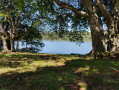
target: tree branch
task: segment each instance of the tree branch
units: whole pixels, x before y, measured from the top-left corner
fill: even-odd
[[[97,4],[99,7],[101,11],[101,13],[102,13],[104,17],[107,22],[108,23],[112,22],[113,18],[112,20],[112,17],[108,11],[106,7],[100,0],[96,0]]]
[[[16,16],[15,25],[19,24],[18,23],[18,17],[22,14],[20,13],[17,15]]]
[[[18,23],[17,22],[16,28],[18,28],[18,27],[21,23],[26,17],[25,16],[18,22],[18,19],[17,21]]]
[[[16,37],[18,37],[18,33],[16,29],[16,26],[14,22],[12,17],[10,18],[14,29],[13,29],[16,35]]]
[[[1,32],[0,34],[0,38],[2,39],[2,35],[3,36]]]
[[[8,34],[5,30],[2,24],[3,23],[0,23],[0,27],[2,31],[7,38],[8,39],[9,39],[9,35]]]
[[[66,8],[72,10],[72,11],[85,17],[88,17],[88,13],[84,11],[80,11],[75,8],[71,5],[64,3],[59,0],[54,0],[56,4],[64,8]]]
[[[65,18],[69,17],[73,18],[75,16],[71,13],[63,13],[60,15],[65,15]]]

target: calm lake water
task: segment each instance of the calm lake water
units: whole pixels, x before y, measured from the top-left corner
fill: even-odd
[[[81,44],[80,46],[74,42],[64,41],[44,41],[42,42],[46,45],[43,47],[43,50],[37,53],[44,53],[59,54],[69,54],[74,53],[81,54],[85,54],[89,53],[92,49],[92,43],[90,42],[86,42]]]
[[[44,41],[42,42],[46,45],[42,48],[42,51],[37,52],[39,53],[43,53],[58,54],[69,54],[74,53],[77,54],[75,53],[80,54],[85,54],[89,53],[92,49],[92,43],[90,42],[85,42],[81,44],[80,45],[80,46],[74,42],[64,41]],[[22,44],[20,41],[20,48],[24,48],[25,46],[25,44]]]

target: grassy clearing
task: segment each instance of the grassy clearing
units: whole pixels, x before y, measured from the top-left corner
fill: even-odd
[[[80,89],[89,90],[118,90],[119,88],[119,63],[118,61],[104,60],[94,60],[90,58],[85,56],[71,55],[62,55],[46,54],[42,54],[24,53],[14,53],[10,54],[0,54],[0,90],[76,90],[80,88]]]

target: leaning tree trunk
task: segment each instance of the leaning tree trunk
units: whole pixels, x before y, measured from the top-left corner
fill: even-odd
[[[93,50],[94,58],[99,57],[103,57],[103,55],[104,55],[106,51],[105,47],[104,34],[102,24],[99,17],[96,15],[91,15],[88,20],[89,20],[89,25],[91,30],[92,44]]]

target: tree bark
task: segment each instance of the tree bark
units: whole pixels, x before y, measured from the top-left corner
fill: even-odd
[[[6,52],[10,50],[8,48],[7,39],[6,38],[2,38],[4,50],[2,51]]]
[[[3,44],[4,51],[3,49],[4,52],[10,51],[14,51],[14,40],[12,40],[12,43],[9,39],[5,38],[2,38]]]
[[[107,51],[112,52],[116,52],[117,50],[117,43],[118,39],[117,41],[117,35],[115,27],[115,24],[113,20],[111,21],[113,22],[108,22],[111,24],[107,24],[108,28],[108,35],[109,33],[108,38],[108,42]]]
[[[16,51],[19,51],[19,43],[21,40],[22,39],[18,39],[17,42]]]
[[[16,51],[19,51],[19,41],[17,41]]]
[[[3,42],[4,41],[0,40],[0,50],[3,46]]]
[[[119,52],[119,22],[118,20],[117,27],[118,31],[117,38],[118,42],[117,45],[117,49]]]
[[[13,53],[14,49],[14,39],[12,39],[11,42],[11,50]]]
[[[112,8],[112,14],[114,22],[114,26],[116,38],[117,39],[116,41],[117,49],[118,52],[119,48],[119,0],[115,0],[114,5],[113,3],[114,6]]]
[[[91,31],[92,43],[93,50],[94,58],[99,57],[103,57],[106,51],[105,47],[104,34],[103,26],[101,21],[100,17],[97,12],[97,9],[92,1],[93,0],[83,0],[84,4],[84,5],[86,9],[89,14],[88,21]]]
[[[119,21],[119,0],[116,0],[116,1],[111,12],[112,20],[111,22],[107,22],[107,24],[109,31],[109,42],[108,49],[109,47],[108,51],[113,52],[117,52],[119,49],[119,27],[118,29],[119,25],[118,27],[119,23],[118,25]]]
[[[103,28],[99,18],[98,18],[93,15],[93,16],[90,17],[88,21],[89,21],[89,25],[91,30],[92,44],[93,50],[94,58],[99,57],[103,57],[105,52],[106,52],[105,46],[104,35]]]
[[[10,38],[11,50],[13,53],[14,49],[14,38],[15,38],[13,34],[12,25],[11,21],[9,24],[10,24]]]

